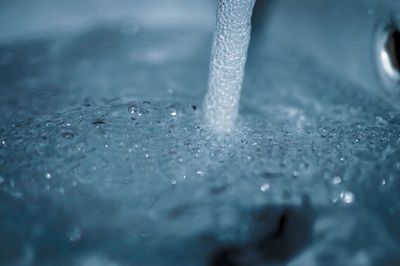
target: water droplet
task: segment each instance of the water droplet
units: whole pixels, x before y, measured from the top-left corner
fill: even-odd
[[[73,242],[77,241],[81,239],[82,235],[81,229],[78,227],[73,228],[68,234],[68,237],[71,242]]]
[[[4,181],[4,178],[0,175],[0,183],[1,185]]]
[[[173,179],[170,181],[172,185],[174,185],[178,182],[174,179]]]
[[[383,191],[387,190],[387,188],[388,190],[393,181],[393,177],[391,174],[390,176],[383,178],[380,182],[380,189]]]
[[[51,174],[50,173],[46,173],[45,176],[46,179],[51,179]]]
[[[204,172],[200,170],[199,169],[196,173],[197,175],[202,176],[204,175]]]
[[[341,183],[342,182],[342,178],[340,176],[336,176],[332,178],[331,182],[333,185],[337,185]]]
[[[260,187],[260,189],[263,193],[264,192],[268,191],[270,188],[270,184],[266,183],[264,184]]]
[[[134,104],[132,104],[128,106],[128,110],[130,114],[135,114],[137,106]]]
[[[64,195],[65,191],[64,192],[64,188],[59,188],[59,193],[62,195]]]
[[[173,112],[171,112],[171,116],[176,116],[177,114],[175,111]]]
[[[352,204],[354,202],[355,198],[355,194],[353,192],[349,191],[346,190],[346,191],[341,192],[340,194],[340,198],[344,203],[348,204]]]

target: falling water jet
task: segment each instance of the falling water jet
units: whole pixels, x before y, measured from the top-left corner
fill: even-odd
[[[231,132],[238,114],[240,94],[244,75],[244,69],[247,57],[247,52],[250,39],[251,27],[251,17],[254,5],[256,0],[218,0],[216,27],[214,32],[210,64],[208,87],[204,105],[205,115],[206,119],[217,132]]]

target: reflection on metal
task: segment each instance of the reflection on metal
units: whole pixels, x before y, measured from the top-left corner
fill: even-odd
[[[376,68],[379,80],[385,93],[394,98],[396,97],[400,97],[400,49],[399,51],[400,43],[400,35],[398,27],[395,23],[391,22],[389,23],[381,23],[377,26],[375,34],[375,48],[374,52],[376,61]]]

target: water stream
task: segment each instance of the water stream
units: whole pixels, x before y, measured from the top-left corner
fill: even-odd
[[[208,85],[208,91],[205,98],[205,115],[210,124],[219,132],[229,132],[233,126],[238,114],[240,94],[242,86],[244,74],[244,70],[247,57],[247,52],[250,40],[251,26],[251,17],[255,0],[218,0],[217,19],[214,33],[210,64],[210,69]]]

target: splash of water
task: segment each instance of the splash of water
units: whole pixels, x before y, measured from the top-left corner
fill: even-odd
[[[216,26],[214,33],[211,56],[208,86],[204,107],[206,120],[211,124],[216,131],[221,132],[230,132],[233,127],[238,114],[240,94],[244,75],[244,69],[247,57],[247,52],[250,39],[251,27],[251,17],[254,5],[256,0],[218,0],[218,4]]]

